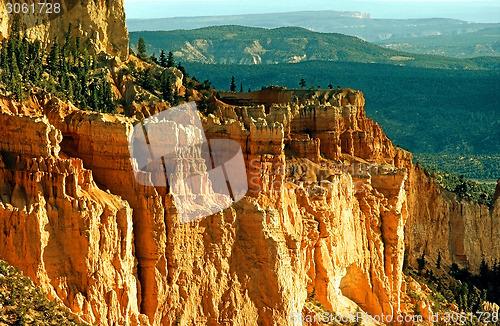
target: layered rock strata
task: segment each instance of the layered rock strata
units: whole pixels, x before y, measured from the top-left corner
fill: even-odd
[[[11,264],[17,266],[28,276],[37,282],[51,298],[58,299],[86,321],[105,325],[114,323],[139,325],[138,290],[132,216],[132,211],[128,203],[119,197],[99,188],[94,181],[92,172],[84,168],[81,159],[67,157],[60,152],[61,132],[52,126],[45,116],[30,116],[14,115],[9,112],[0,112],[0,119],[0,215],[0,256]]]
[[[252,106],[232,106],[216,100],[211,115],[201,116],[207,138],[235,139],[241,146],[246,160],[249,191],[247,196],[224,211],[191,223],[181,224],[172,196],[165,187],[139,185],[133,173],[128,144],[136,119],[82,111],[48,96],[35,96],[24,106],[1,99],[2,112],[0,181],[1,257],[22,269],[86,320],[105,325],[135,323],[155,325],[294,325],[292,317],[309,312],[305,301],[314,300],[339,314],[362,310],[377,316],[404,313],[405,307],[401,306],[402,268],[405,243],[414,257],[422,250],[440,250],[448,263],[457,262],[475,268],[483,255],[487,258],[499,257],[498,244],[482,240],[485,235],[498,237],[493,226],[499,215],[498,199],[492,209],[464,201],[440,190],[411,163],[411,154],[394,147],[378,125],[365,117],[363,93],[346,89],[331,92],[323,102],[313,97],[309,101],[271,104],[257,102]],[[182,166],[204,170],[203,165],[195,164],[197,157],[186,155]]]
[[[47,3],[34,0],[22,1],[1,1],[0,6],[0,41],[10,36],[14,29],[18,29],[30,40],[40,40],[44,46],[51,46],[51,42],[57,37],[60,41],[64,39],[71,23],[74,33],[73,37],[79,36],[82,42],[92,52],[97,53],[104,52],[124,59],[128,57],[129,43],[129,37],[125,22],[125,13],[122,0],[64,0],[52,1]],[[13,7],[16,3],[20,5],[27,4],[27,8],[19,7]]]

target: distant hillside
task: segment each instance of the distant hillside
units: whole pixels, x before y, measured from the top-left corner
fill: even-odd
[[[468,58],[482,56],[500,56],[500,27],[489,28],[474,32],[456,35],[442,35],[413,38],[393,39],[377,42],[377,44],[383,45],[391,49],[410,52],[413,53],[442,55],[461,58]]]
[[[459,34],[477,31],[491,27],[500,27],[500,24],[480,24],[451,19],[372,19],[369,14],[356,12],[322,11],[304,11],[300,12],[261,14],[253,14],[224,16],[187,17],[156,19],[131,19],[127,20],[128,31],[165,31],[181,29],[193,29],[219,25],[240,25],[253,27],[272,28],[291,26],[303,27],[317,32],[340,33],[359,37],[371,42],[389,39],[417,37],[432,35],[446,35]]]
[[[140,37],[145,38],[148,48],[148,52],[158,55],[161,50],[172,51],[178,61],[211,64],[266,64],[293,63],[309,61],[328,61],[374,63],[431,68],[460,69],[473,69],[490,68],[498,65],[500,61],[469,60],[445,58],[438,56],[421,55],[392,50],[367,42],[355,37],[332,33],[319,33],[296,27],[286,27],[271,29],[234,26],[203,27],[202,29],[155,32],[135,32],[130,34],[131,45],[133,49]]]

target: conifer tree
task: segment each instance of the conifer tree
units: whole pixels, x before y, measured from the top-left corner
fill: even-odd
[[[180,61],[177,65],[177,69],[183,74],[182,83],[185,86],[187,86],[187,79],[189,75],[188,74],[186,70],[182,65]]]
[[[163,99],[171,104],[173,104],[174,97],[173,96],[172,88],[171,79],[167,72],[162,73],[162,77],[160,89],[163,95]]]
[[[233,92],[237,91],[236,90],[235,78],[236,77],[232,76],[230,87],[230,91]]]
[[[93,83],[92,82],[91,89],[91,93],[89,105],[94,111],[98,111],[99,107],[99,97],[98,90],[97,86]]]
[[[7,50],[8,46],[7,47],[7,42],[5,39],[2,43],[2,47],[0,53],[0,66],[4,72],[7,72],[9,68],[8,59],[9,58]]]
[[[160,66],[165,67],[167,67],[167,58],[164,50],[162,50],[160,54],[159,61]]]
[[[147,58],[146,51],[146,44],[143,38],[142,37],[138,39],[137,48],[137,55],[140,59],[144,60]]]
[[[101,75],[101,84],[100,89],[102,94],[100,99],[101,101],[101,105],[102,111],[108,113],[112,113],[116,108],[116,106],[113,100],[112,92],[111,88],[111,84],[107,81],[103,75]]]
[[[419,274],[422,273],[425,268],[426,263],[425,256],[425,251],[424,251],[421,256],[417,259],[418,269]]]
[[[28,55],[28,51],[29,43],[26,37],[24,36],[20,42],[19,42],[17,51],[16,56],[17,54],[17,61],[19,69],[19,70],[24,72],[26,66]]]
[[[153,75],[152,68],[148,68],[142,71],[142,75],[140,79],[141,82],[143,87],[147,90],[153,92],[155,91],[157,84],[156,85],[156,80]]]
[[[172,68],[170,67],[175,67],[175,60],[172,52],[169,52],[168,54],[167,63],[167,67]]]
[[[173,103],[174,101],[173,105],[178,105],[180,102],[180,97],[178,92],[177,89],[174,89],[173,98]]]
[[[76,63],[79,56],[80,51],[81,47],[81,41],[80,36],[77,36],[75,40],[75,45],[73,49],[73,62]]]
[[[48,57],[47,60],[49,70],[56,76],[59,69],[59,64],[60,50],[58,42],[56,37],[54,40],[54,42]]]
[[[15,55],[13,55],[11,59],[11,74],[10,79],[9,88],[14,95],[17,100],[22,101],[23,96],[22,91],[22,84],[20,76],[20,72],[17,64],[17,60]]]
[[[70,53],[71,39],[72,28],[72,24],[70,22],[68,28],[68,29],[65,35],[65,42],[62,48],[62,58],[65,62],[64,58],[65,58],[69,57]]]

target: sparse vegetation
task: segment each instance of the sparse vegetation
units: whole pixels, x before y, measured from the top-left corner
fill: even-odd
[[[47,326],[51,325],[58,326],[62,325],[67,326],[83,326],[88,324],[80,322],[77,317],[73,314],[65,307],[53,301],[48,300],[39,287],[36,287],[30,279],[22,275],[19,269],[15,268],[0,260],[0,325],[26,325]]]
[[[495,189],[494,187],[489,187],[475,181],[467,179],[462,175],[458,176],[457,175],[437,170],[436,169],[424,168],[424,172],[426,175],[435,179],[438,186],[448,191],[454,192],[462,198],[469,199],[486,205],[490,205],[492,201]]]
[[[500,303],[500,264],[496,261],[491,269],[487,263],[483,261],[478,275],[474,275],[466,269],[459,268],[457,264],[453,264],[447,273],[437,276],[429,269],[425,269],[420,272],[409,271],[408,275],[414,278],[415,280],[424,284],[430,289],[432,293],[429,298],[434,304],[434,312],[448,309],[450,304],[455,304],[459,311],[475,314],[478,311],[483,311],[483,302]],[[408,289],[406,294],[417,301],[421,299],[419,295]]]

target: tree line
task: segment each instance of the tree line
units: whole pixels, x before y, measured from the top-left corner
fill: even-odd
[[[14,27],[11,36],[1,43],[0,58],[0,80],[6,91],[10,92],[11,96],[20,101],[24,100],[30,90],[34,87],[39,87],[50,93],[73,102],[77,107],[102,112],[113,112],[116,108],[112,93],[111,84],[106,78],[107,72],[103,69],[98,69],[96,56],[91,54],[83,47],[80,36],[72,37],[72,26],[70,23],[62,41],[57,38],[52,40],[52,46],[46,51],[39,40],[30,41],[20,33],[18,28]]]

